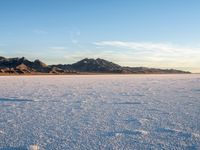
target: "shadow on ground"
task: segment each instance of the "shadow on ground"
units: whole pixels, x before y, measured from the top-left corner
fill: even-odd
[[[4,148],[0,148],[0,150],[28,150],[28,148],[24,147],[2,147]]]
[[[12,98],[14,99],[4,98],[0,98],[0,102],[33,102],[33,100],[25,99],[16,99]],[[1,150],[1,149],[0,148],[0,150]]]

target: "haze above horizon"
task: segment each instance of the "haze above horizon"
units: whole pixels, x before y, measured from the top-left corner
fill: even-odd
[[[200,1],[196,0],[170,0],[166,1],[158,0],[142,0],[138,1],[128,0],[89,0],[85,1],[81,0],[47,0],[43,1],[39,0],[0,0],[0,56],[11,57],[25,56],[29,59],[33,59],[37,58],[42,60],[49,64],[53,64],[60,63],[65,64],[72,63],[85,57],[94,58],[101,58],[109,60],[124,66],[140,66],[162,68],[171,68],[191,71],[192,72],[200,72],[200,37],[200,8]]]

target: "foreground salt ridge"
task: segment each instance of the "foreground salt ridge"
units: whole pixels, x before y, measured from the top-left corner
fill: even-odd
[[[42,149],[138,149],[200,149],[200,109],[200,87],[199,83],[200,79],[200,75],[140,75],[142,76],[124,75],[105,76],[48,76],[26,77],[0,77],[0,148],[9,148],[26,147],[37,144]]]

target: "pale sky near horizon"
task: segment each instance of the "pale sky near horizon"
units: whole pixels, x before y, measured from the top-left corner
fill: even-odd
[[[19,57],[24,56],[32,60],[37,58],[43,60],[46,64],[72,63],[83,58],[103,58],[125,66],[140,66],[164,68],[172,68],[186,70],[194,72],[200,72],[200,0],[106,0],[0,0],[0,55],[7,57]]]

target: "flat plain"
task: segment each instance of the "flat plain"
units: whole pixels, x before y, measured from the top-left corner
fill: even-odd
[[[189,74],[187,75],[78,75],[56,76],[0,76],[0,150],[27,149],[32,145],[37,145],[42,150],[83,149],[185,149],[200,149],[200,75]]]

